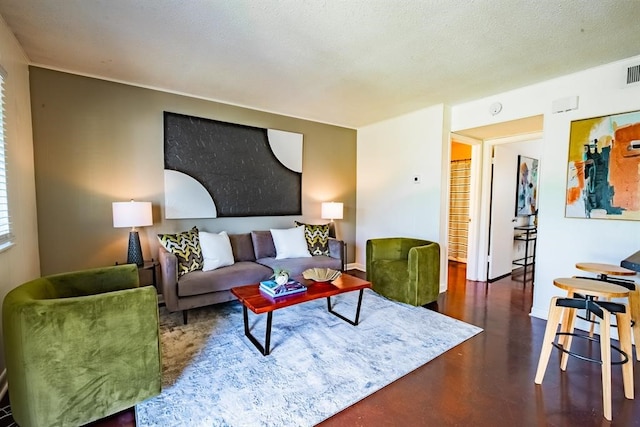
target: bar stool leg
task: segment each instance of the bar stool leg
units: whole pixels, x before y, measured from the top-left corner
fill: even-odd
[[[566,309],[562,317],[561,326],[560,332],[569,332],[565,329],[569,322],[571,313],[569,309]],[[567,341],[571,338],[567,335],[559,335],[557,344],[563,347],[563,348],[567,348]],[[575,296],[574,291],[569,291],[566,298],[574,298]]]
[[[565,308],[565,314],[563,318],[562,332],[565,332],[570,334],[574,333],[575,326],[575,322],[577,315],[577,309],[569,308]],[[562,371],[566,371],[569,357],[569,354],[566,352],[562,352],[561,363],[560,367]],[[572,335],[565,335],[564,338],[565,338],[564,342],[563,347],[566,351],[570,351],[571,346],[572,342]]]
[[[541,384],[543,380],[553,346],[552,346],[563,309],[555,304],[558,298],[554,296],[551,300],[548,318],[544,336],[536,374],[534,382],[537,384]]]
[[[627,363],[622,364],[623,381],[625,396],[628,399],[634,399],[634,388],[633,365],[633,357],[632,352],[630,322],[631,324],[631,318],[628,307],[625,313],[616,313],[616,316],[618,328],[618,332],[621,350],[627,354],[629,359]]]
[[[591,338],[593,338],[594,334],[596,320],[596,316],[592,313],[590,313],[589,318],[590,323],[589,336]],[[593,299],[594,301],[598,301],[599,299],[598,297],[594,297]]]
[[[630,316],[634,323],[633,328],[632,326],[634,342],[636,350],[636,360],[640,362],[640,352],[639,348],[640,344],[640,286],[636,284],[636,289],[629,293],[630,311]],[[632,353],[628,353],[631,360],[633,359]]]
[[[602,371],[603,404],[603,410],[605,419],[611,421],[612,417],[611,396],[611,355],[610,332],[610,313],[606,310],[603,309],[603,315],[600,321],[600,345],[601,349]]]

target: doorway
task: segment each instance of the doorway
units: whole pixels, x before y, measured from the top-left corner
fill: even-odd
[[[475,254],[478,234],[479,202],[479,173],[480,169],[482,141],[460,135],[452,134],[450,144],[450,154],[448,192],[448,222],[447,227],[448,235],[447,260],[463,264],[467,279],[472,280],[481,280],[477,277],[476,258],[468,254]]]
[[[487,281],[492,282],[512,274],[514,268],[519,268],[515,261],[522,258],[522,245],[516,238],[516,228],[528,226],[531,220],[529,216],[518,216],[516,213],[518,177],[518,161],[521,155],[530,158],[540,159],[541,140],[538,134],[528,135],[487,141],[492,150],[491,174],[489,208],[489,228],[487,274]],[[533,273],[528,276],[533,279]]]
[[[451,141],[461,142],[480,141],[472,154],[472,158],[477,160],[478,167],[472,171],[471,183],[477,185],[477,211],[473,207],[473,202],[470,211],[470,227],[467,256],[467,280],[487,281],[489,277],[490,245],[490,230],[492,225],[491,214],[491,176],[493,147],[500,144],[529,141],[542,139],[543,115],[469,129],[452,132]],[[511,236],[507,245],[500,248],[495,247],[491,254],[493,258],[512,260],[513,242],[513,223],[509,220]],[[511,171],[515,173],[516,165]]]

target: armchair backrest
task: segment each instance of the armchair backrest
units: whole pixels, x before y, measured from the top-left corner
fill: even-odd
[[[44,278],[53,286],[58,298],[75,297],[92,295],[139,287],[139,278],[137,266],[133,264],[99,268],[51,275]]]
[[[390,238],[380,238],[367,240],[366,247],[366,259],[368,264],[372,261],[381,259],[394,260],[399,260],[408,259],[409,255],[409,251],[412,247],[427,245],[433,243],[433,242],[427,240],[401,237],[392,237]],[[369,270],[370,265],[367,265],[367,270]]]

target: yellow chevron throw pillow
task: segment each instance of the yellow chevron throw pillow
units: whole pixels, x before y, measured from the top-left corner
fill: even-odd
[[[309,251],[313,256],[320,255],[329,255],[329,249],[328,244],[330,224],[320,224],[322,225],[307,224],[295,221],[296,226],[304,226],[305,230],[305,237]]]
[[[158,238],[161,245],[168,251],[175,255],[178,260],[178,276],[181,276],[189,272],[202,269],[204,261],[199,240],[199,232],[196,226],[190,230],[175,234],[158,234]]]

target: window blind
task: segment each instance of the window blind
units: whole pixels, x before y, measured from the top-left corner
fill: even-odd
[[[7,183],[7,146],[5,138],[5,121],[6,117],[5,110],[5,86],[6,74],[5,70],[0,67],[0,249],[7,247],[12,243],[12,234],[11,223],[9,213],[9,205]]]

